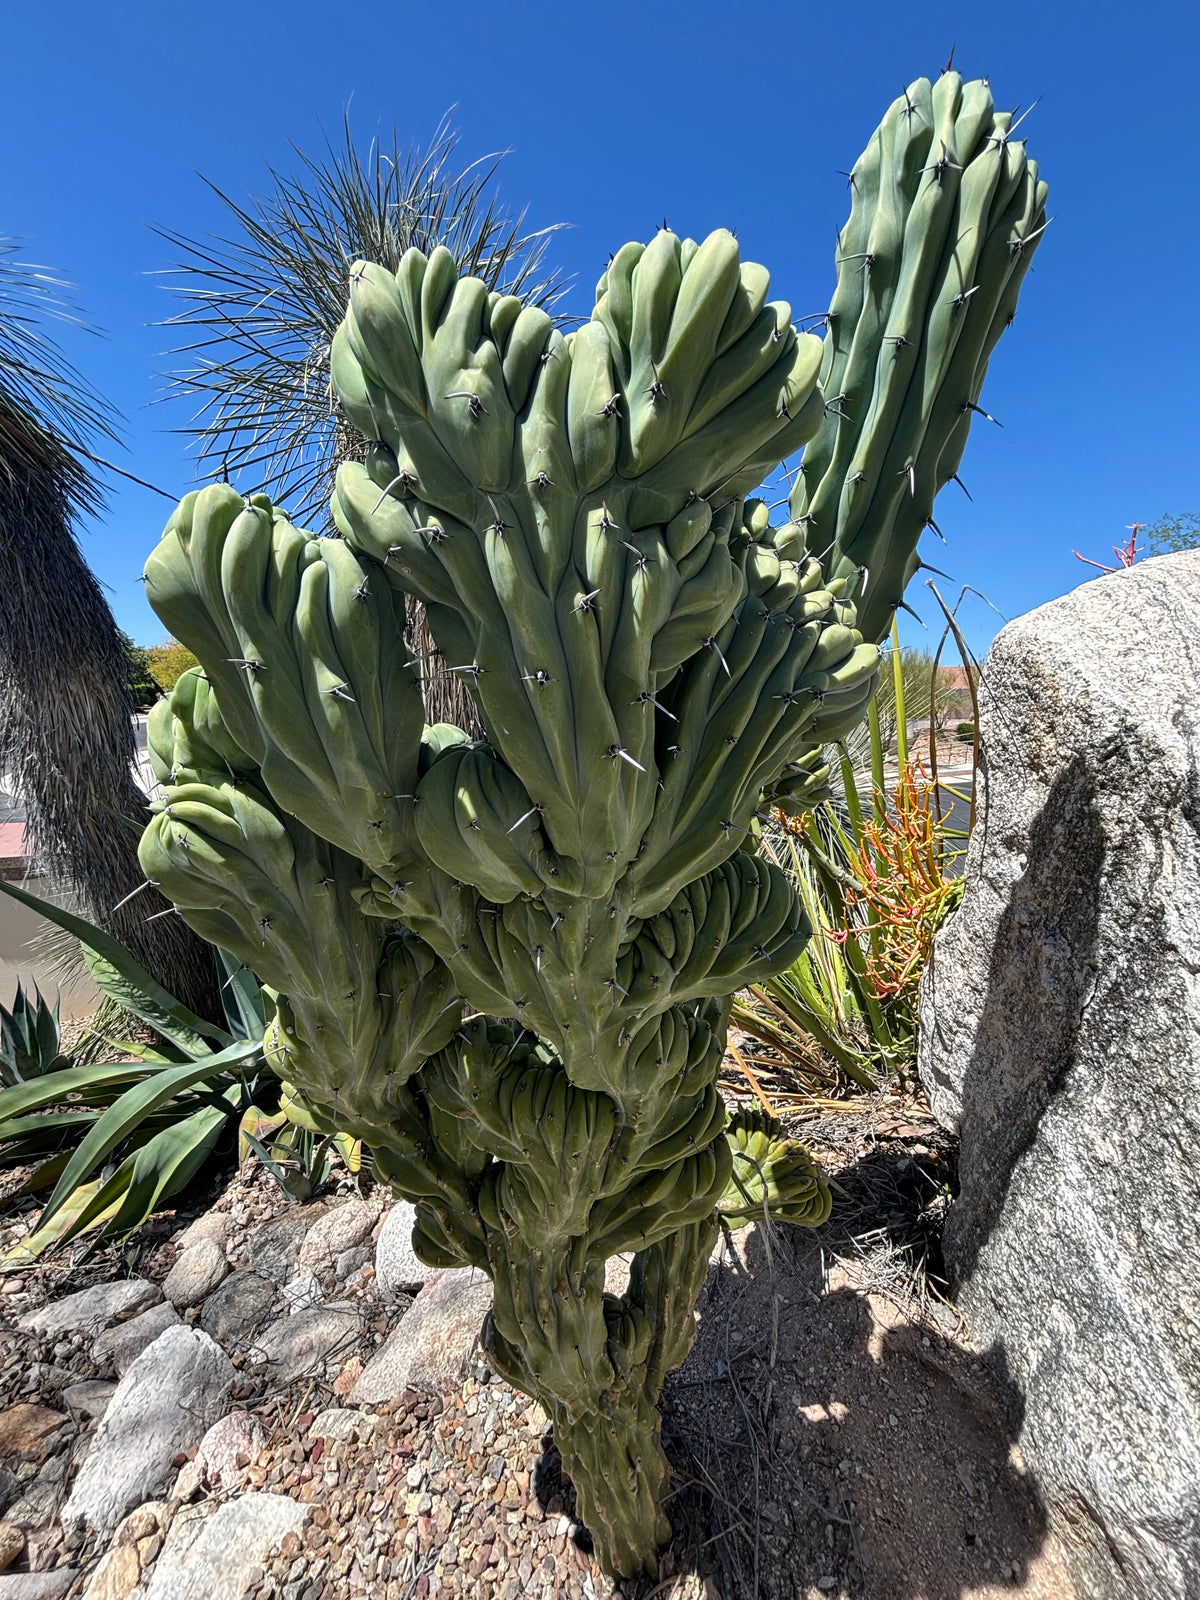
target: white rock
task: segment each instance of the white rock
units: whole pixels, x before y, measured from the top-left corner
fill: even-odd
[[[921,989],[918,1068],[936,1116],[960,1132],[960,1193],[947,1218],[943,1245],[973,1337],[995,1366],[1023,1458],[1053,1525],[1059,1524],[1079,1594],[1142,1600],[1195,1600],[1200,1569],[1200,1326],[1195,1285],[1200,1274],[1200,981],[1200,550],[1151,559],[1096,580],[1008,625],[996,638],[982,672],[983,802],[967,855],[963,904],[938,934]]]
[[[135,1359],[168,1327],[179,1323],[180,1317],[170,1302],[164,1301],[124,1323],[102,1333],[92,1346],[92,1358],[100,1366],[112,1365],[121,1377]]]
[[[379,1205],[376,1201],[351,1200],[324,1213],[309,1230],[301,1244],[298,1263],[301,1273],[317,1268],[330,1268],[336,1257],[344,1251],[361,1244],[372,1232],[380,1213]]]
[[[188,1507],[176,1515],[145,1590],[144,1600],[241,1600],[254,1580],[251,1576],[276,1552],[286,1533],[303,1527],[311,1509],[283,1494],[251,1492],[229,1501],[207,1516]]]
[[[251,1350],[251,1360],[268,1366],[271,1381],[285,1385],[300,1376],[322,1372],[328,1363],[335,1360],[341,1365],[353,1354],[361,1328],[361,1317],[356,1309],[345,1304],[300,1311],[271,1325],[258,1337]]]
[[[17,1323],[19,1329],[46,1335],[56,1335],[77,1332],[93,1335],[158,1303],[163,1298],[158,1286],[140,1278],[130,1278],[95,1285],[23,1315]]]
[[[59,1568],[52,1571],[35,1573],[13,1573],[0,1575],[0,1600],[57,1600],[68,1591],[77,1574],[74,1568]]]
[[[309,1272],[294,1279],[283,1287],[281,1294],[289,1309],[290,1315],[322,1305],[326,1296],[317,1278]]]
[[[310,1439],[324,1438],[328,1442],[343,1441],[353,1437],[364,1442],[374,1434],[381,1420],[377,1415],[351,1408],[332,1408],[324,1411],[317,1415],[307,1431]]]
[[[241,1488],[249,1469],[266,1443],[266,1431],[258,1417],[245,1411],[235,1410],[223,1417],[211,1427],[200,1442],[193,1465],[198,1465],[209,1488],[228,1492]]]
[[[446,1269],[431,1276],[399,1323],[362,1373],[349,1396],[352,1405],[381,1404],[409,1386],[439,1391],[455,1386],[461,1379],[462,1369],[475,1345],[483,1318],[492,1303],[492,1285],[487,1275],[473,1268]]]
[[[61,1515],[66,1527],[85,1526],[107,1534],[127,1511],[151,1496],[164,1480],[176,1455],[197,1445],[209,1427],[225,1412],[235,1372],[227,1356],[206,1333],[180,1324],[167,1329],[133,1362],[119,1384],[95,1432],[93,1442]]]
[[[419,1290],[435,1270],[419,1260],[412,1247],[411,1238],[415,1220],[415,1207],[409,1202],[402,1200],[391,1206],[376,1242],[375,1263],[377,1294],[387,1299],[402,1292]]]
[[[184,1250],[172,1268],[162,1286],[163,1295],[175,1308],[184,1309],[199,1305],[221,1282],[230,1270],[223,1246],[212,1239],[202,1239]]]
[[[214,1241],[224,1248],[227,1242],[230,1229],[230,1219],[228,1214],[214,1211],[203,1214],[194,1220],[183,1232],[176,1241],[182,1250],[186,1250],[196,1243],[205,1240]]]

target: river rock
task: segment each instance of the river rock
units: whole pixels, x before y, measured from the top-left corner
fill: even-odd
[[[169,1301],[164,1301],[141,1314],[102,1333],[92,1346],[92,1359],[100,1366],[112,1366],[120,1377],[137,1357],[168,1327],[180,1323],[179,1315]]]
[[[251,1465],[266,1442],[266,1430],[257,1416],[242,1410],[235,1410],[223,1417],[209,1429],[201,1441],[192,1465],[199,1465],[203,1483],[210,1489],[231,1492],[242,1487]]]
[[[940,932],[922,985],[919,1070],[937,1116],[961,1135],[960,1194],[950,1213],[943,1247],[976,1338],[989,1353],[1024,1459],[1072,1558],[1077,1586],[1093,1600],[1195,1600],[1200,1553],[1200,1324],[1194,1287],[1200,1275],[1200,648],[1200,551],[1152,559],[1089,583],[1004,628],[982,669],[980,815],[969,846],[963,905]]]
[[[411,1240],[416,1218],[415,1207],[409,1202],[401,1200],[390,1208],[376,1242],[375,1255],[376,1291],[383,1298],[393,1298],[399,1294],[420,1289],[436,1270],[421,1261],[413,1249]]]
[[[116,1384],[110,1381],[89,1380],[73,1384],[63,1390],[61,1398],[70,1411],[84,1417],[100,1418],[106,1409],[116,1389]]]
[[[203,1214],[195,1219],[178,1237],[176,1241],[182,1251],[203,1240],[211,1240],[224,1248],[227,1244],[230,1228],[230,1219],[228,1214],[214,1211]]]
[[[13,1524],[0,1522],[0,1572],[7,1570],[22,1553],[25,1547],[25,1536],[23,1531]]]
[[[164,1282],[162,1288],[165,1299],[178,1309],[187,1309],[199,1305],[225,1278],[230,1269],[223,1247],[212,1239],[201,1239],[186,1249],[178,1258]]]
[[[278,1294],[277,1285],[268,1277],[250,1270],[240,1270],[232,1273],[206,1298],[200,1313],[200,1326],[225,1348],[230,1350],[249,1343],[269,1317]]]
[[[302,1376],[322,1372],[330,1362],[336,1361],[340,1366],[355,1347],[361,1327],[361,1316],[355,1308],[344,1305],[332,1305],[297,1312],[272,1324],[258,1337],[251,1356],[258,1365],[266,1364],[271,1383],[285,1385]]]
[[[184,1508],[174,1517],[161,1553],[144,1592],[146,1600],[240,1600],[260,1578],[262,1568],[279,1547],[286,1534],[303,1527],[311,1509],[283,1494],[251,1492],[222,1504],[213,1514],[205,1516],[200,1508]]]
[[[60,1600],[69,1590],[77,1575],[76,1570],[67,1566],[50,1571],[42,1572],[9,1573],[0,1576],[0,1600]]]
[[[104,1534],[112,1530],[127,1510],[147,1499],[163,1483],[177,1454],[190,1450],[226,1410],[235,1372],[227,1356],[205,1332],[180,1324],[167,1329],[137,1357],[122,1378],[97,1429],[61,1517],[66,1528],[83,1525]]]
[[[275,1284],[282,1286],[294,1277],[301,1243],[311,1226],[312,1218],[310,1213],[289,1210],[260,1227],[248,1242],[246,1254],[251,1270],[272,1280]]]
[[[18,1329],[44,1335],[58,1336],[76,1332],[93,1335],[158,1303],[163,1297],[157,1285],[139,1277],[96,1284],[23,1315],[17,1322]]]
[[[492,1304],[492,1285],[487,1275],[473,1268],[454,1268],[433,1273],[400,1322],[364,1370],[348,1397],[352,1405],[381,1404],[408,1387],[445,1392],[461,1382],[463,1366],[476,1342],[483,1318]]]
[[[378,1203],[355,1199],[327,1210],[313,1224],[304,1238],[299,1252],[298,1265],[301,1273],[330,1268],[338,1255],[361,1244],[372,1232],[380,1214]]]
[[[0,1412],[0,1461],[10,1466],[20,1463],[40,1464],[49,1452],[53,1435],[69,1421],[68,1415],[30,1402],[21,1402]]]

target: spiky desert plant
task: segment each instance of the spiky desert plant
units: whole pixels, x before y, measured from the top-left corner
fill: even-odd
[[[394,129],[362,148],[345,114],[340,140],[315,157],[296,150],[296,171],[288,174],[269,167],[267,192],[242,202],[210,183],[234,226],[230,237],[196,239],[168,230],[158,230],[181,254],[173,275],[185,308],[168,322],[190,341],[177,350],[189,363],[174,379],[173,393],[200,402],[190,433],[197,439],[201,465],[214,473],[272,485],[277,501],[288,504],[299,525],[326,526],[335,475],[343,461],[362,460],[367,442],[346,417],[330,384],[330,350],[345,311],[350,267],[361,258],[395,270],[408,249],[448,248],[460,271],[526,303],[552,308],[562,292],[557,273],[545,267],[545,250],[555,227],[526,230],[524,210],[514,214],[501,204],[495,185],[501,154],[464,164],[457,156],[459,138],[447,113],[425,147],[403,148]],[[426,712],[431,721],[450,719],[472,727],[473,707],[460,683],[436,657],[426,674]],[[409,605],[410,641],[423,656],[433,648],[418,602]]]
[[[128,648],[96,579],[83,558],[74,530],[80,515],[98,510],[104,497],[87,448],[115,435],[115,414],[90,388],[47,331],[47,320],[75,320],[70,287],[58,274],[23,260],[15,241],[0,235],[0,770],[25,806],[27,838],[33,852],[73,889],[98,922],[126,944],[143,965],[194,1009],[208,1014],[218,1005],[212,954],[175,915],[148,925],[147,917],[171,910],[153,891],[121,905],[143,881],[137,862],[137,833],[147,822],[146,800],[131,775],[135,751]]]
[[[336,476],[336,539],[306,535],[267,499],[217,484],[183,500],[147,565],[148,592],[163,621],[201,660],[154,714],[150,742],[168,793],[142,844],[142,862],[193,926],[251,967],[279,996],[266,1050],[327,1130],[347,1130],[374,1151],[377,1171],[418,1204],[414,1246],[434,1265],[472,1264],[490,1273],[496,1293],[484,1339],[494,1366],[545,1406],[603,1564],[622,1575],[651,1571],[668,1528],[657,1402],[665,1373],[684,1358],[717,1222],[761,1211],[811,1224],[828,1214],[828,1191],[801,1150],[758,1121],[727,1123],[715,1083],[733,991],[788,966],[810,933],[792,886],[755,848],[755,813],[781,786],[821,787],[820,747],[863,715],[879,656],[855,624],[856,567],[832,577],[804,550],[805,524],[772,527],[766,506],[743,497],[820,429],[831,406],[816,381],[824,352],[722,230],[698,244],[666,232],[618,251],[599,285],[591,321],[565,337],[544,313],[458,272],[448,250],[409,251],[394,271],[358,262],[331,366],[345,414],[372,444]],[[417,660],[403,638],[409,597],[425,605],[434,636],[468,686],[487,737],[424,723]],[[636,1252],[626,1295],[604,1295],[604,1261],[624,1249]],[[913,340],[941,339],[937,300]],[[886,551],[875,577],[897,585]]]

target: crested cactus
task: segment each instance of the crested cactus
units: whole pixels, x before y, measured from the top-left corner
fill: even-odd
[[[215,484],[183,500],[146,566],[147,592],[164,622],[203,662],[151,716],[150,744],[166,800],[142,842],[142,864],[193,927],[249,965],[278,996],[265,1048],[318,1127],[350,1131],[374,1151],[377,1171],[418,1206],[414,1247],[433,1265],[475,1264],[495,1283],[486,1341],[495,1368],[544,1405],[604,1565],[625,1576],[655,1570],[668,1478],[656,1407],[664,1375],[687,1355],[696,1297],[718,1227],[770,1213],[798,1223],[825,1220],[829,1192],[807,1157],[766,1118],[727,1115],[715,1087],[732,992],[791,963],[810,932],[789,881],[755,849],[763,795],[802,806],[828,776],[819,749],[860,718],[874,684],[878,650],[857,625],[852,545],[823,566],[802,513],[778,528],[748,492],[828,425],[831,402],[817,380],[829,348],[803,332],[725,231],[696,244],[666,232],[616,253],[598,287],[592,320],[565,337],[546,315],[458,274],[446,250],[407,253],[395,275],[359,262],[332,361],[344,414],[372,441],[365,462],[340,469],[332,509],[341,538],[313,538],[267,500]],[[423,723],[418,661],[403,642],[405,597],[423,602],[438,646],[470,686],[487,740]],[[885,532],[874,580],[899,592],[909,553]],[[628,1293],[603,1293],[606,1258],[635,1251]],[[931,402],[950,381],[974,404],[975,376],[944,360]],[[942,310],[932,289],[913,337],[923,350]],[[891,449],[896,426],[864,434],[869,451]],[[915,117],[928,119],[929,86],[915,86]],[[863,337],[883,349],[879,317]]]

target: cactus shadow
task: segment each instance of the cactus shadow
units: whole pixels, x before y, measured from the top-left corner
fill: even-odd
[[[694,1573],[724,1600],[820,1600],[825,1594],[869,1600],[995,1600],[1011,1594],[1061,1600],[1073,1592],[1047,1535],[1047,1517],[1024,1473],[1005,1424],[1020,1417],[1020,1398],[993,1352],[986,1360],[958,1342],[956,1316],[915,1318],[898,1279],[887,1275],[888,1228],[874,1252],[859,1250],[837,1214],[821,1231],[749,1228],[736,1236],[712,1268],[700,1301],[697,1344],[664,1393],[664,1438],[675,1476],[674,1536],[666,1570]],[[863,1163],[873,1193],[886,1155],[876,1150]],[[839,1179],[852,1195],[864,1175],[852,1169]]]

